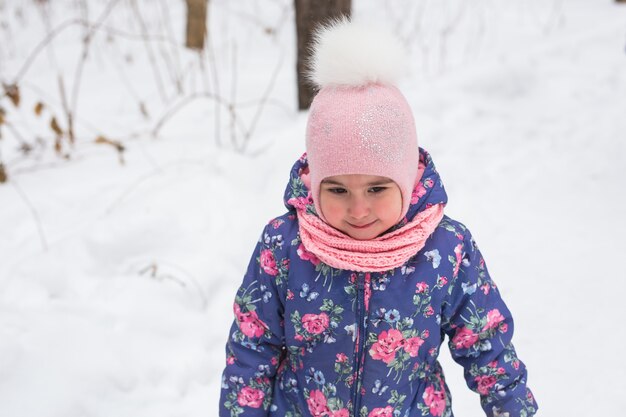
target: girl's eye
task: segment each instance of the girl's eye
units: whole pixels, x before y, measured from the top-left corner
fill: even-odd
[[[379,186],[375,186],[377,187],[371,187],[369,190],[369,192],[374,193],[380,193],[384,191],[387,187]]]
[[[343,188],[338,187],[334,187],[332,188],[328,188],[327,190],[332,193],[335,194],[342,194],[346,193],[346,190]]]

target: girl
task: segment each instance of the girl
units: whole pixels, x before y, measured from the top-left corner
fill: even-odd
[[[310,109],[306,135],[306,152],[293,166],[285,194],[287,213],[270,221],[261,235],[234,303],[235,318],[226,349],[227,363],[223,374],[220,407],[220,417],[276,416],[287,417],[379,417],[452,416],[450,394],[436,356],[446,334],[453,359],[464,367],[468,387],[479,393],[486,416],[532,416],[538,408],[526,382],[526,370],[512,346],[513,320],[467,227],[443,214],[447,196],[429,153],[418,147],[413,117],[407,101],[394,84],[403,50],[391,36],[343,20],[319,31],[314,52],[312,77],[320,89]]]

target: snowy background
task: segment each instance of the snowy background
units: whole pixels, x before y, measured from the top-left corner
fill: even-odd
[[[303,151],[306,113],[296,111],[294,23],[290,0],[210,1],[209,17],[210,47],[204,56],[184,49],[184,1],[0,0],[0,81],[19,84],[21,97],[18,108],[6,96],[0,99],[6,122],[1,128],[0,157],[9,179],[0,186],[0,417],[216,416],[232,301],[260,231],[269,219],[283,213],[282,196],[290,165]],[[472,231],[516,321],[515,347],[529,370],[529,383],[540,405],[540,416],[580,417],[623,414],[626,407],[626,363],[623,359],[626,278],[623,252],[626,227],[626,5],[607,0],[352,1],[355,18],[383,21],[397,33],[409,50],[412,75],[400,84],[415,113],[420,144],[431,153],[449,193],[448,214],[466,224]],[[461,370],[443,349],[441,356],[451,387],[457,417],[481,417],[478,396],[465,388]],[[75,143],[63,138],[56,153],[50,119],[55,115],[62,130],[67,128],[61,89],[75,117]],[[125,147],[121,156],[113,145],[94,142],[99,135]],[[40,101],[45,104],[40,117],[31,110]]]

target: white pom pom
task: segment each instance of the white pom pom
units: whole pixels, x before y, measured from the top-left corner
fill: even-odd
[[[330,85],[338,85],[357,86],[369,83],[380,83],[394,85],[398,79],[407,72],[406,53],[399,40],[387,31],[360,23],[350,22],[346,17],[319,28],[315,33],[312,57],[310,64],[309,78],[319,88]]]

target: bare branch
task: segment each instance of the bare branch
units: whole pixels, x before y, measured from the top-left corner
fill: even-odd
[[[237,70],[237,46],[234,42],[232,49],[233,49],[232,54],[231,85],[229,109],[230,117],[230,127],[231,141],[233,148],[238,149],[237,143],[236,126],[237,117],[235,107],[236,98],[237,78],[238,73]]]
[[[211,36],[211,31],[212,27],[210,25],[207,29],[207,40],[208,58],[211,68],[211,72],[213,80],[213,89],[216,95],[220,97],[220,86],[214,50],[213,40],[214,36]],[[216,142],[217,146],[221,146],[221,128],[220,121],[221,119],[220,106],[217,106],[215,113],[214,126],[216,138]]]
[[[13,178],[10,182],[13,186],[21,198],[27,206],[31,214],[36,226],[42,246],[43,250],[46,251],[48,250],[48,246],[47,241],[41,220],[40,220],[38,212],[32,204],[27,196],[16,181]]]
[[[80,19],[73,19],[68,21],[61,24],[51,31],[34,49],[30,54],[18,72],[14,79],[14,83],[17,83],[25,74],[30,67],[32,63],[39,53],[57,36],[69,27],[79,24],[83,24],[87,23]]]
[[[214,101],[220,105],[217,107],[225,107],[226,109],[230,109],[229,104],[224,102],[221,98],[209,93],[195,93],[183,98],[179,103],[178,103],[169,109],[159,120],[155,126],[152,131],[152,136],[156,137],[163,126],[169,119],[190,103],[200,99],[206,99]],[[242,125],[238,122],[240,128],[246,129]]]
[[[153,70],[159,93],[163,102],[167,102],[166,94],[165,93],[165,89],[152,49],[149,42],[146,40],[145,44],[148,56]],[[137,0],[130,0],[131,7],[139,24],[142,35],[146,36],[148,32],[138,7]]]
[[[245,140],[241,148],[241,152],[245,152],[245,150],[249,142],[249,140],[256,127],[256,126],[271,92],[273,89],[284,59],[284,55],[282,55],[277,64],[263,96],[251,123],[249,128],[246,133]]]
[[[84,65],[87,59],[91,42],[95,33],[104,22],[120,0],[110,0],[110,1],[105,9],[97,20],[95,24],[88,27],[88,32],[83,41],[83,49],[80,60],[76,69],[72,89],[72,93],[71,106],[68,108],[64,106],[66,110],[66,115],[68,122],[68,132],[70,143],[74,143],[74,133],[73,118],[76,116],[78,108],[78,98]]]

